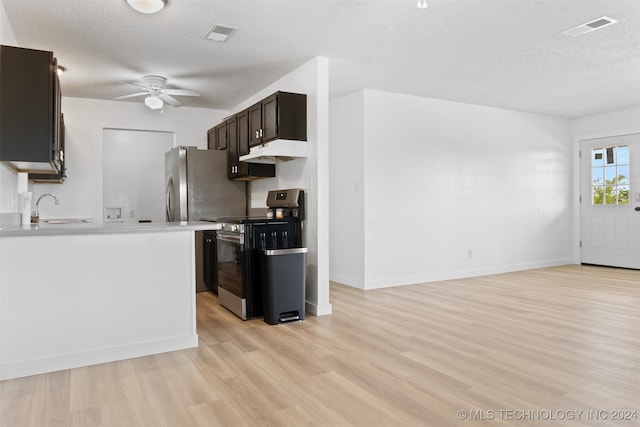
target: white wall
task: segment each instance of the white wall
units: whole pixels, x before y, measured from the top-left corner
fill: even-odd
[[[364,284],[365,237],[364,230],[364,193],[365,189],[364,174],[365,158],[368,154],[365,148],[364,131],[364,91],[359,91],[330,102],[330,163],[331,167],[330,182],[330,262],[331,280],[363,288]]]
[[[366,289],[564,264],[571,260],[571,141],[569,120],[486,107],[369,90],[363,93],[364,117],[364,174],[362,178],[364,194],[364,277],[350,276],[355,272],[331,267],[331,277],[348,284]],[[356,192],[351,173],[332,167],[332,173],[340,175],[331,181],[348,183],[339,189],[332,185],[332,192],[341,190],[343,199]],[[332,133],[331,150],[338,150],[348,142],[337,128]],[[332,236],[331,251],[340,251],[352,236]],[[336,214],[331,217],[332,227],[342,227],[345,215]],[[332,101],[332,118],[339,112],[340,104]]]
[[[279,90],[307,94],[307,158],[297,159],[277,164],[275,178],[259,180],[251,182],[251,208],[264,207],[268,190],[295,188],[305,188],[306,217],[303,234],[303,244],[308,248],[306,289],[307,311],[316,315],[331,314],[331,306],[329,302],[329,154],[328,147],[329,131],[328,70],[329,66],[327,58],[317,57],[289,73],[232,109],[232,113],[239,112],[266,97]]]
[[[591,138],[605,137],[637,132],[640,127],[640,106],[632,108],[582,117],[571,121],[572,133],[574,137]]]
[[[40,206],[40,215],[45,218],[50,217],[90,217],[97,221],[102,221],[103,209],[103,193],[102,148],[104,128],[174,132],[176,145],[196,146],[206,149],[206,131],[229,113],[221,110],[184,107],[177,108],[166,107],[164,113],[150,110],[141,102],[124,102],[62,97],[62,110],[65,116],[65,133],[67,173],[68,177],[64,184],[30,184],[35,198],[45,192],[54,193],[60,201],[60,205],[42,202]]]
[[[640,133],[640,106],[632,108],[578,118],[571,121],[572,141],[572,185],[573,191],[576,196],[572,201],[573,218],[572,219],[572,232],[573,263],[580,263],[580,251],[579,247],[580,235],[580,204],[577,195],[580,195],[580,164],[579,159],[580,141],[596,138],[610,137],[630,134],[633,133]]]
[[[17,42],[14,35],[11,25],[6,14],[3,2],[0,0],[0,44],[6,45],[17,46]]]

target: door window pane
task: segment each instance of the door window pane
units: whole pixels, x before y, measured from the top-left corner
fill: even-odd
[[[598,149],[593,149],[592,164],[593,167],[599,167],[603,166],[604,162],[604,149],[600,148],[596,148]]]
[[[591,171],[592,181],[592,193],[591,202],[595,205],[627,205],[630,203],[629,198],[630,191],[629,182],[630,173],[629,152],[629,146],[615,146],[613,147],[604,147],[592,149],[591,157],[592,161],[592,167]]]
[[[619,186],[618,189],[618,204],[621,205],[628,205],[629,203],[629,197],[630,193],[629,190],[629,186]]]
[[[604,202],[604,186],[593,186],[592,189],[592,204],[597,205],[602,205]]]
[[[603,185],[604,183],[604,172],[603,168],[594,168],[592,171],[592,181],[593,185]]]
[[[622,165],[624,164],[628,164],[630,163],[629,158],[629,147],[627,146],[623,146],[621,147],[617,147],[618,149],[618,164]]]
[[[626,166],[618,166],[617,170],[618,178],[618,184],[621,185],[628,185],[629,183],[629,165],[624,165]]]

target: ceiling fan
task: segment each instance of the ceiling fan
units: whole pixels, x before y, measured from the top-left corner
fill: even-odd
[[[143,84],[121,81],[120,83],[131,85],[145,90],[145,91],[113,98],[115,100],[119,100],[146,95],[145,100],[145,105],[152,109],[158,109],[162,108],[165,102],[170,105],[177,107],[184,105],[172,96],[202,96],[199,92],[191,90],[181,89],[169,89],[165,88],[167,80],[164,76],[148,75],[143,77]]]

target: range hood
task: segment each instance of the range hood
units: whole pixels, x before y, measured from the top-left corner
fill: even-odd
[[[293,160],[295,158],[300,158],[307,157],[307,141],[291,140],[278,139],[256,146],[250,148],[250,153],[239,157],[240,161],[255,163],[268,163],[272,164],[277,162]]]

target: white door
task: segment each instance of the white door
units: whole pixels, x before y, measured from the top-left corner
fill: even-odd
[[[593,139],[581,141],[581,263],[640,269],[640,134]]]

